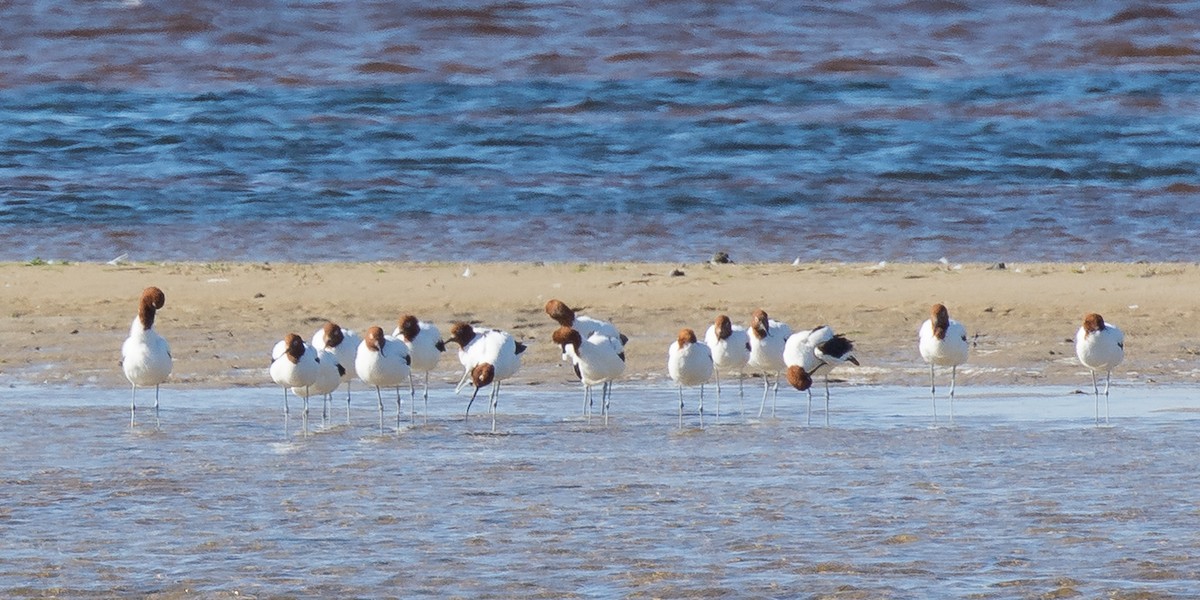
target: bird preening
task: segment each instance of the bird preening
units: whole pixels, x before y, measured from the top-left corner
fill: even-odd
[[[131,325],[129,334],[122,346],[120,366],[132,387],[131,398],[131,412],[130,427],[136,424],[136,391],[139,386],[144,387],[155,386],[155,397],[154,410],[157,423],[159,412],[159,386],[166,381],[172,372],[173,362],[168,343],[154,328],[157,311],[165,307],[165,294],[160,288],[151,286],[144,289],[139,300],[138,311]]]

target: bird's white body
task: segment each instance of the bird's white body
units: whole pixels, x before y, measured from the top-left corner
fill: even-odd
[[[303,398],[307,398],[315,396],[322,397],[332,394],[341,385],[341,375],[338,369],[338,363],[335,354],[327,350],[315,350],[318,363],[316,380],[310,386],[292,386],[292,392]]]
[[[1105,329],[1088,333],[1082,326],[1077,332],[1075,340],[1077,357],[1083,365],[1094,371],[1110,371],[1122,362],[1124,358],[1124,346],[1125,336],[1121,329],[1105,321]]]
[[[316,351],[308,344],[304,343],[304,352],[295,363],[287,356],[288,344],[284,341],[278,341],[272,351],[272,362],[270,368],[270,374],[273,381],[277,384],[286,388],[309,387],[316,383],[319,371],[318,362],[316,358]]]
[[[824,325],[806,331],[802,331],[790,335],[785,343],[784,354],[784,362],[787,367],[798,366],[811,373],[815,371],[821,366],[821,362],[816,355],[817,346],[833,337],[834,333],[831,327]]]
[[[751,355],[749,336],[745,328],[741,326],[734,325],[730,336],[724,339],[719,339],[715,326],[710,325],[705,334],[705,343],[710,349],[716,369],[729,372],[741,371],[746,368]]]
[[[592,336],[598,334],[615,341],[619,349],[619,352],[623,352],[623,344],[621,335],[618,329],[611,322],[593,318],[585,315],[580,315],[575,317],[571,328],[578,332],[583,340],[587,340]],[[574,362],[574,359],[567,354],[565,347],[562,358]]]
[[[407,382],[411,374],[408,346],[401,340],[393,336],[384,336],[385,343],[379,351],[369,348],[366,340],[361,341],[356,353],[355,370],[359,378],[368,385],[379,388],[395,388]]]
[[[599,333],[594,333],[589,337],[583,339],[579,346],[578,352],[573,345],[567,345],[566,352],[573,363],[579,368],[581,380],[585,386],[589,386],[607,383],[619,378],[624,372],[626,365],[621,356],[623,349],[619,339]]]
[[[668,347],[668,373],[671,379],[681,386],[691,386],[704,385],[711,379],[713,371],[713,364],[711,351],[707,345],[701,342],[685,344],[681,347],[679,343],[675,342]]]
[[[934,320],[926,320],[919,329],[919,352],[924,361],[933,365],[947,367],[959,366],[967,362],[969,350],[966,328],[956,320],[950,320],[943,339],[938,339],[934,333]]]
[[[441,335],[437,327],[432,323],[420,321],[418,334],[411,340],[403,339],[400,327],[396,328],[393,333],[393,337],[400,338],[408,348],[411,361],[410,369],[414,373],[427,373],[437,368],[443,351],[437,347],[441,341]]]
[[[476,336],[466,347],[460,350],[459,355],[460,361],[468,371],[483,363],[491,364],[495,368],[494,379],[495,383],[508,378],[516,374],[520,367],[520,358],[516,351],[516,343],[514,338],[506,332],[492,329],[475,329]]]
[[[580,315],[575,318],[572,328],[579,332],[582,338],[586,340],[593,335],[598,333],[611,339],[615,340],[618,345],[623,348],[621,341],[621,335],[617,328],[611,322],[593,318],[585,315]]]
[[[122,367],[125,377],[135,386],[146,387],[160,385],[167,380],[172,371],[173,364],[168,342],[152,328],[146,329],[139,318],[135,318],[131,325],[129,337],[122,344]]]
[[[342,365],[345,372],[340,375],[340,382],[347,383],[357,377],[356,368],[356,359],[358,348],[362,341],[361,337],[352,330],[341,328],[343,339],[337,346],[329,346],[324,329],[318,329],[312,337],[311,346],[318,351],[327,350],[334,355],[336,363]]]
[[[754,371],[766,373],[777,373],[786,369],[786,365],[783,359],[783,352],[787,338],[793,334],[788,324],[769,319],[769,328],[766,336],[762,337],[752,330],[748,334],[748,340],[750,344],[750,350],[747,362],[747,367]]]

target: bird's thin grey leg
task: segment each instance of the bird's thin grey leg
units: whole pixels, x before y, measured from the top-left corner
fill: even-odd
[[[684,401],[682,388],[682,384],[678,385],[679,399],[679,428],[682,429],[683,425],[683,417]]]
[[[410,385],[410,423],[415,425],[415,383],[410,373],[408,380]]]
[[[765,409],[765,404],[769,390],[769,381],[767,377],[766,373],[764,373],[764,389],[762,401],[760,404],[760,409],[758,413],[758,417],[761,418],[763,413]]]
[[[1109,424],[1109,394],[1111,379],[1111,369],[1106,374],[1106,386],[1104,391],[1105,397],[1105,425]]]
[[[306,393],[304,398],[302,415],[303,435],[307,438],[308,430],[309,404],[309,386],[305,386]]]
[[[829,413],[830,409],[830,390],[829,385],[828,374],[826,373],[824,378],[825,380],[825,423],[826,427],[829,427],[830,419]]]
[[[383,422],[384,411],[381,393],[381,388],[378,386],[376,386],[377,391],[378,409],[378,415],[380,434],[382,435],[384,431]]]
[[[772,382],[772,417],[774,418],[776,415],[777,400],[778,394],[779,378],[779,374],[775,372]]]
[[[611,381],[606,381],[602,389],[602,397],[603,403],[602,408],[604,419],[604,423],[606,427],[608,426],[609,416],[609,411],[611,396]]]
[[[931,361],[930,366],[930,390],[933,409],[933,423],[934,427],[937,427],[938,419],[937,414],[936,393],[934,368],[934,365]]]
[[[716,402],[716,407],[715,411],[716,419],[719,423],[720,413],[721,389],[720,384],[719,371],[714,367],[714,378],[717,391]]]
[[[402,401],[400,393],[400,387],[398,384],[395,389],[396,391],[397,417],[396,415],[396,429],[398,433],[401,425],[402,411]]]
[[[492,427],[492,434],[496,433],[496,419],[498,403],[498,392],[500,384],[498,380],[493,383],[491,395],[491,405]]]
[[[950,423],[952,427],[954,424],[954,405],[956,381],[956,365],[952,365],[952,376],[950,392]]]
[[[811,385],[807,391],[808,400],[807,411],[807,426],[811,426],[812,400],[813,398],[812,394]]]

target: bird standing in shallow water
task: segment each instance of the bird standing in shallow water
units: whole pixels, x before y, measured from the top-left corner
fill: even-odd
[[[270,374],[274,382],[283,387],[285,406],[285,430],[289,414],[288,397],[288,388],[309,388],[316,383],[319,373],[319,364],[316,357],[316,353],[298,334],[288,333],[284,339],[276,344],[272,351],[272,362],[270,368]],[[304,412],[305,427],[307,430],[308,391],[305,395]]]
[[[623,374],[625,367],[625,356],[620,341],[600,333],[594,333],[585,340],[577,330],[563,326],[554,332],[552,340],[567,352],[584,386],[585,398],[585,407],[591,405],[591,387],[598,384],[602,385],[602,412],[606,427],[608,424],[608,411],[611,398],[611,383]],[[588,416],[590,421],[590,410]]]
[[[159,385],[165,382],[171,373],[173,365],[168,343],[153,327],[157,311],[165,306],[165,296],[161,289],[152,286],[144,289],[140,297],[138,314],[132,322],[128,338],[123,342],[121,365],[124,374],[132,387],[131,414],[130,427],[135,426],[136,402],[136,390],[138,386],[147,387],[153,385],[155,389],[155,417],[158,422],[159,400]]]
[[[351,381],[357,376],[355,370],[357,350],[362,340],[354,331],[343,328],[333,322],[327,322],[323,327],[315,332],[312,338],[312,347],[318,351],[327,350],[333,353],[337,362],[342,368],[341,382],[346,383],[346,406],[347,426],[350,422]]]
[[[399,432],[402,403],[400,393],[400,387],[411,375],[410,363],[411,359],[406,345],[400,340],[394,337],[384,335],[382,328],[374,325],[368,329],[357,351],[355,369],[360,379],[369,385],[376,387],[378,406],[380,431],[383,432],[383,406],[381,388],[395,388],[397,409],[396,425]]]
[[[332,394],[341,385],[341,377],[345,372],[344,367],[338,363],[335,355],[328,350],[315,350],[318,363],[318,371],[317,378],[311,386],[305,387],[294,387],[290,390],[295,394],[305,399],[304,426],[307,434],[307,423],[308,399],[312,396],[322,397],[322,426],[326,426],[329,418],[329,409],[332,405]]]
[[[693,330],[686,328],[680,330],[676,341],[668,347],[668,374],[677,384],[679,392],[679,426],[682,430],[684,401],[683,386],[700,386],[699,411],[701,428],[704,426],[703,415],[703,386],[712,377],[713,369],[712,353],[706,344],[698,342]]]
[[[951,383],[949,394],[950,404],[950,423],[954,420],[954,400],[956,380],[956,368],[967,361],[969,348],[966,330],[959,322],[949,318],[947,308],[939,303],[931,307],[931,317],[922,324],[918,333],[918,347],[920,355],[930,366],[930,389],[933,406],[933,425],[937,426],[936,395],[935,380],[934,376],[935,366],[950,366],[952,370]]]
[[[429,372],[436,368],[442,353],[446,351],[445,344],[441,339],[439,330],[431,323],[419,321],[414,315],[404,315],[400,319],[397,327],[393,333],[394,337],[401,339],[408,348],[411,361],[410,367],[412,372],[424,372],[423,396],[425,421],[428,422],[428,406]],[[410,375],[410,388],[413,384],[413,379]],[[412,395],[415,401],[415,390]],[[416,407],[409,406],[414,411]]]
[[[744,411],[742,404],[744,396],[744,370],[749,360],[751,349],[748,333],[744,327],[733,325],[728,316],[722,314],[716,317],[714,324],[709,326],[705,334],[705,342],[712,352],[714,367],[714,377],[717,393],[716,417],[719,422],[721,394],[720,375],[721,371],[737,373],[739,388],[739,410]]]
[[[806,334],[795,334],[788,340],[793,348],[787,355],[789,365],[786,373],[788,381],[799,391],[809,391],[813,382],[812,377],[818,370],[823,370],[825,382],[825,424],[829,426],[829,414],[830,394],[828,376],[830,370],[837,366],[848,362],[857,366],[859,362],[853,354],[854,344],[844,336],[835,334],[830,326],[824,325],[813,329]],[[811,423],[811,395],[810,393],[809,412],[809,423]]]
[[[616,341],[620,346],[620,352],[624,353],[624,347],[628,342],[628,337],[621,333],[611,322],[593,318],[585,315],[579,315],[561,300],[551,299],[546,304],[544,308],[546,313],[562,327],[567,327],[578,331],[582,340],[588,340],[594,333],[599,333]],[[583,407],[583,414],[590,416],[591,406],[591,399],[589,394],[585,394],[585,403]],[[560,345],[562,352],[562,360],[575,362],[568,354],[565,345]]]
[[[783,359],[783,351],[787,339],[791,334],[791,328],[783,323],[769,319],[767,313],[760,309],[753,312],[748,334],[751,349],[747,367],[763,374],[764,386],[764,393],[758,416],[762,416],[768,391],[774,390],[772,417],[774,416],[778,390],[778,375],[788,367]]]
[[[1095,423],[1099,425],[1099,393],[1096,375],[1097,370],[1104,370],[1106,374],[1106,385],[1104,390],[1105,404],[1105,423],[1109,423],[1109,393],[1112,369],[1121,363],[1124,357],[1124,333],[1116,326],[1106,322],[1100,314],[1090,313],[1084,317],[1083,323],[1075,338],[1077,356],[1081,363],[1092,371],[1094,393],[1096,400],[1096,412]]]
[[[456,343],[460,346],[459,357],[465,369],[463,378],[456,388],[456,392],[469,380],[474,389],[467,407],[464,420],[469,419],[469,411],[480,388],[492,385],[489,397],[492,422],[492,432],[496,433],[496,414],[498,402],[498,391],[502,380],[512,377],[520,369],[520,356],[526,349],[525,344],[518,342],[507,332],[489,329],[475,330],[470,324],[459,322],[452,325],[449,338],[443,343]]]

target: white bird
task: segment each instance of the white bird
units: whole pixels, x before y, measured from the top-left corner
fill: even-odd
[[[577,374],[584,385],[585,399],[585,409],[591,405],[591,387],[598,384],[602,384],[602,413],[607,427],[611,394],[611,385],[614,380],[622,375],[625,369],[625,355],[620,340],[608,336],[598,332],[585,339],[578,330],[563,326],[556,330],[552,337],[554,343],[564,348],[571,359]]]
[[[792,333],[788,325],[770,319],[765,311],[759,309],[753,313],[748,335],[751,350],[747,365],[752,370],[763,373],[764,391],[762,402],[760,406],[759,417],[762,415],[769,390],[774,389],[772,417],[774,415],[778,389],[778,377],[787,367],[783,360],[783,352],[786,340]]]
[[[288,389],[297,387],[306,388],[316,383],[319,372],[319,366],[315,352],[298,334],[288,333],[282,341],[276,343],[272,351],[272,362],[270,368],[270,374],[273,381],[283,387],[285,404],[285,422],[290,411],[288,404]],[[305,393],[304,416],[306,422],[308,409],[307,394]]]
[[[320,396],[323,401],[323,424],[329,416],[325,406],[332,404],[332,394],[341,385],[341,378],[345,370],[344,366],[338,363],[335,353],[325,349],[314,350],[318,364],[317,378],[314,383],[308,387],[301,386],[293,387],[291,391],[295,394],[305,399],[305,421],[307,421],[307,415],[308,399],[312,396]],[[307,422],[305,426],[307,432]]]
[[[166,381],[172,370],[172,358],[167,341],[153,329],[157,309],[161,309],[165,303],[165,295],[159,288],[151,286],[143,290],[139,303],[138,315],[132,321],[128,338],[123,343],[121,365],[124,374],[132,385],[131,414],[131,427],[135,424],[134,417],[136,410],[136,390],[138,386],[147,387],[153,385],[155,389],[155,415],[157,421],[159,405],[159,385]]]
[[[377,390],[380,430],[383,431],[383,406],[381,389],[385,387],[396,389],[397,416],[397,431],[400,425],[402,404],[400,393],[400,387],[411,375],[410,365],[411,361],[407,346],[398,338],[384,335],[383,329],[377,326],[371,326],[367,331],[357,350],[355,369],[360,379]]]
[[[1075,338],[1077,356],[1081,363],[1091,370],[1096,401],[1096,424],[1099,425],[1099,392],[1095,372],[1102,370],[1106,371],[1105,402],[1105,424],[1109,422],[1109,391],[1111,380],[1111,371],[1124,360],[1124,333],[1116,326],[1106,322],[1100,314],[1090,313],[1084,317],[1083,324],[1077,333]]]
[[[933,417],[935,427],[937,422],[935,378],[934,374],[935,366],[948,366],[952,368],[951,384],[949,393],[950,403],[950,420],[953,425],[954,414],[953,407],[955,391],[957,366],[964,364],[968,358],[969,347],[966,331],[962,324],[949,318],[947,308],[939,303],[931,306],[931,317],[922,324],[918,333],[919,341],[918,346],[920,355],[930,366],[930,388],[933,405]]]
[[[484,329],[476,330],[469,324],[462,322],[452,324],[449,338],[444,343],[454,342],[460,346],[459,354],[460,362],[465,366],[464,381],[468,378],[475,389],[466,409],[465,420],[469,419],[469,410],[480,388],[491,384],[492,388],[489,395],[492,420],[492,433],[496,432],[496,411],[498,403],[498,393],[500,382],[513,376],[520,369],[520,356],[526,349],[525,344],[518,342],[509,334],[500,330]],[[460,380],[459,389],[464,384]]]
[[[811,426],[812,402],[811,376],[821,365],[815,355],[816,345],[832,334],[832,330],[826,326],[820,326],[811,330],[794,333],[786,339],[783,357],[787,367],[786,376],[787,381],[801,391],[807,392],[808,400],[807,413],[807,421]]]
[[[703,387],[713,375],[713,364],[711,351],[705,343],[698,342],[693,330],[686,328],[680,330],[676,341],[668,347],[668,375],[676,382],[679,392],[679,426],[682,430],[684,401],[683,386],[700,386],[699,412],[701,425],[703,428]]]
[[[788,382],[799,391],[809,392],[808,421],[811,425],[811,394],[812,376],[819,370],[824,369],[825,389],[825,415],[826,427],[829,423],[829,412],[830,394],[828,376],[830,370],[843,363],[860,364],[853,354],[853,342],[841,335],[836,335],[830,326],[823,325],[806,332],[800,332],[789,337],[788,344],[789,349],[785,354],[788,365],[786,374]]]
[[[347,393],[346,398],[347,424],[350,423],[351,382],[357,376],[355,369],[357,351],[362,339],[352,330],[343,328],[333,322],[328,322],[313,334],[311,346],[318,351],[327,350],[333,353],[337,363],[344,369],[339,381],[346,384]]]
[[[442,354],[446,348],[439,331],[432,323],[420,321],[413,315],[403,315],[399,321],[399,325],[393,333],[394,337],[400,338],[408,348],[411,361],[411,372],[424,372],[424,388],[423,395],[425,420],[428,421],[428,406],[429,372],[436,368]],[[410,387],[414,381],[410,376]]]
[[[751,348],[747,331],[744,327],[733,325],[728,316],[723,314],[716,317],[714,324],[709,326],[705,334],[705,342],[712,352],[714,367],[714,376],[717,392],[716,417],[719,421],[721,396],[720,371],[737,372],[739,385],[739,408],[744,397],[743,383],[744,379],[744,370],[749,360]]]
[[[593,318],[585,315],[579,315],[562,301],[555,299],[550,299],[545,306],[545,312],[561,326],[572,328],[579,332],[584,341],[596,332],[619,341],[623,350],[625,345],[628,341],[628,337],[620,333],[618,329],[611,322]],[[563,348],[563,360],[570,360]]]

